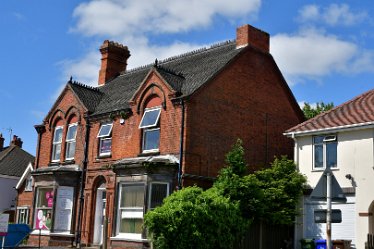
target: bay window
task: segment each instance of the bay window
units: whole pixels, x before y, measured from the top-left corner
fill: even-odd
[[[50,230],[51,228],[52,217],[53,207],[53,203],[54,189],[52,188],[39,188],[38,187],[36,196],[35,217],[34,228],[39,230]]]
[[[60,160],[61,152],[61,147],[63,131],[63,126],[57,126],[55,129],[53,138],[52,149],[52,162],[56,162]]]
[[[111,123],[107,124],[104,124],[101,126],[97,136],[99,139],[99,156],[103,156],[110,155],[111,153],[112,140],[111,133],[113,124]]]
[[[144,152],[155,152],[159,151],[160,130],[159,121],[161,110],[160,106],[155,108],[146,108],[139,126],[140,129],[143,129],[143,133],[142,150]]]
[[[151,182],[148,187],[148,192],[145,183],[121,183],[119,186],[119,202],[117,225],[117,236],[128,239],[142,239],[144,213],[146,212],[146,206],[150,211],[162,204],[164,198],[169,195],[169,183],[165,182]],[[148,196],[148,203],[146,203],[146,196]]]
[[[70,124],[68,127],[68,129],[66,137],[66,154],[65,159],[68,160],[74,159],[75,149],[76,145],[76,141],[77,127],[78,127],[77,123],[73,123],[75,124]]]
[[[337,137],[334,135],[327,135],[325,136],[317,136],[313,137],[314,157],[314,169],[336,168],[337,166]]]

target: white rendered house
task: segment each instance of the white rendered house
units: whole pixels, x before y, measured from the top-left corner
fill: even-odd
[[[374,234],[374,111],[374,89],[345,103],[300,124],[286,131],[285,135],[294,139],[295,144],[294,159],[299,171],[307,177],[310,190],[314,189],[324,170],[330,168],[347,198],[347,203],[333,203],[332,208],[342,210],[342,223],[332,223],[332,240],[352,240],[352,248],[364,249],[368,234]],[[314,222],[314,209],[326,209],[325,202],[312,201],[309,197],[311,191],[306,191],[302,201],[302,215],[298,217],[295,229],[295,246],[300,247],[299,240],[303,238],[316,239],[326,239],[326,228],[324,224]]]

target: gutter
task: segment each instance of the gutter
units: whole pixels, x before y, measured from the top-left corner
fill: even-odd
[[[327,128],[317,129],[304,131],[286,132],[282,134],[286,136],[293,138],[296,136],[312,135],[317,134],[334,132],[343,131],[350,131],[363,129],[374,128],[374,122],[366,122],[364,123],[353,124],[349,125],[339,126]]]

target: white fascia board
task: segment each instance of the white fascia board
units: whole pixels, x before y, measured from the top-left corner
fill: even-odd
[[[18,189],[19,189],[24,181],[27,177],[30,172],[34,170],[33,169],[31,162],[30,162],[24,172],[17,184],[15,188]]]
[[[362,123],[347,125],[334,127],[328,128],[318,129],[303,131],[293,132],[283,133],[285,136],[294,138],[294,137],[298,136],[302,136],[320,134],[330,133],[334,132],[347,131],[358,130],[363,129],[374,128],[374,122],[365,122],[367,123]]]

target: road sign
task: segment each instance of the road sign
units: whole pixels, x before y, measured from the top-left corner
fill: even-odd
[[[326,223],[327,217],[327,209],[315,209],[314,212],[314,219],[315,223]],[[331,216],[331,223],[341,223],[342,221],[342,214],[340,209],[332,209]]]
[[[0,214],[0,236],[6,236],[8,231],[9,214]]]
[[[312,192],[310,196],[311,201],[312,200],[319,201],[327,201],[327,172],[330,172],[331,176],[331,183],[332,193],[331,200],[334,202],[341,202],[345,203],[347,200],[345,194],[344,194],[342,189],[330,169],[326,169],[323,173],[316,186]]]

